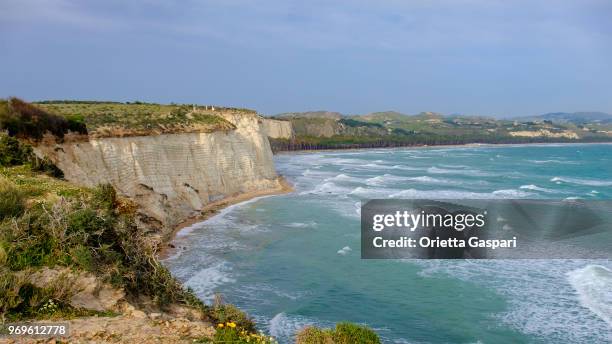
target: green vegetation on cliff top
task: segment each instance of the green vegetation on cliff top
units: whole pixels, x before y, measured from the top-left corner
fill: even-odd
[[[29,104],[14,97],[7,100],[0,100],[0,129],[8,130],[11,135],[30,138],[39,140],[47,131],[62,139],[66,133],[87,134],[92,137],[134,136],[167,133],[194,132],[208,132],[235,129],[234,125],[219,115],[226,113],[255,114],[252,110],[245,109],[175,104],[167,105],[137,102],[129,103],[82,101],[48,101]]]

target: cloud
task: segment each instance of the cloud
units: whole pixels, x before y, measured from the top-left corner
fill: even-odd
[[[66,0],[5,0],[0,3],[0,23],[8,27],[8,29],[15,29],[13,25],[21,25],[35,27],[44,27],[50,24],[55,25],[63,25],[73,28],[107,30],[116,28],[119,23],[111,17],[106,17],[97,13],[88,11],[88,9],[77,2]]]
[[[227,0],[221,1],[183,1],[143,0],[131,2],[117,1],[9,0],[2,3],[0,12],[2,21],[41,25],[52,24],[96,30],[137,30],[162,35],[188,35],[246,47],[264,47],[284,46],[308,49],[377,49],[393,51],[441,51],[452,52],[458,49],[548,47],[560,47],[569,43],[597,45],[610,38],[610,25],[602,20],[597,26],[575,14],[585,13],[588,19],[594,11],[609,10],[601,1],[501,1],[497,0],[389,1],[248,1]]]

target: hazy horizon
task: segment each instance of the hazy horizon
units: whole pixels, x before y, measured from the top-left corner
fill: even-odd
[[[268,115],[322,109],[349,114],[361,114],[391,109],[408,115],[428,111],[443,113],[503,117],[530,116],[553,112],[612,112],[612,22],[612,2],[600,0],[527,1],[445,0],[434,2],[368,1],[268,1],[256,3],[244,1],[189,1],[178,3],[162,0],[117,1],[25,0],[8,0],[0,3],[0,45],[3,51],[0,61],[0,71],[4,77],[0,87],[0,97],[17,96],[29,100],[66,99],[195,103],[251,108]]]

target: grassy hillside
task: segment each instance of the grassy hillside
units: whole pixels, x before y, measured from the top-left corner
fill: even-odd
[[[344,116],[338,119],[327,117],[300,116],[296,114],[285,118],[293,123],[295,138],[291,140],[271,140],[275,150],[347,148],[387,147],[421,145],[460,144],[475,143],[524,143],[547,142],[612,142],[612,126],[599,123],[576,124],[569,122],[555,122],[547,120],[529,121],[518,121],[500,120],[484,117],[456,116],[445,116],[436,113],[426,112],[411,116],[392,111],[364,115]]]
[[[15,98],[5,100],[0,100],[0,127],[7,129],[11,135],[33,138],[38,141],[47,131],[62,139],[67,132],[94,137],[135,136],[168,133],[187,132],[208,132],[235,129],[234,125],[219,115],[226,113],[255,114],[253,110],[207,106],[185,105],[166,105],[136,102],[132,103],[72,101],[48,101],[30,104]]]
[[[135,219],[137,206],[128,200],[118,197],[110,185],[102,185],[94,189],[76,186],[39,170],[32,165],[33,158],[26,156],[31,150],[13,138],[2,135],[0,139],[0,155],[2,162],[0,169],[0,271],[0,296],[0,315],[5,318],[14,319],[40,317],[40,307],[53,298],[58,307],[58,312],[74,311],[67,302],[66,295],[58,295],[58,289],[65,287],[54,285],[45,290],[33,287],[23,277],[43,267],[53,268],[65,267],[90,273],[118,288],[125,290],[129,299],[136,300],[143,296],[150,297],[160,308],[176,302],[201,307],[197,298],[183,288],[154,257],[158,243],[147,238],[145,229],[136,226]]]

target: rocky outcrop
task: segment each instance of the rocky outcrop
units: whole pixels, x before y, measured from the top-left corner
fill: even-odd
[[[182,221],[199,213],[208,204],[236,194],[280,189],[280,185],[273,163],[271,150],[266,130],[276,135],[286,135],[289,129],[283,124],[270,122],[255,114],[233,113],[220,113],[223,118],[235,125],[236,129],[204,133],[184,133],[143,136],[107,138],[91,138],[85,142],[70,142],[41,145],[35,148],[37,154],[46,156],[62,170],[66,180],[89,187],[104,183],[111,183],[119,193],[136,201],[144,212],[147,221],[160,223],[165,228],[171,228]]]

